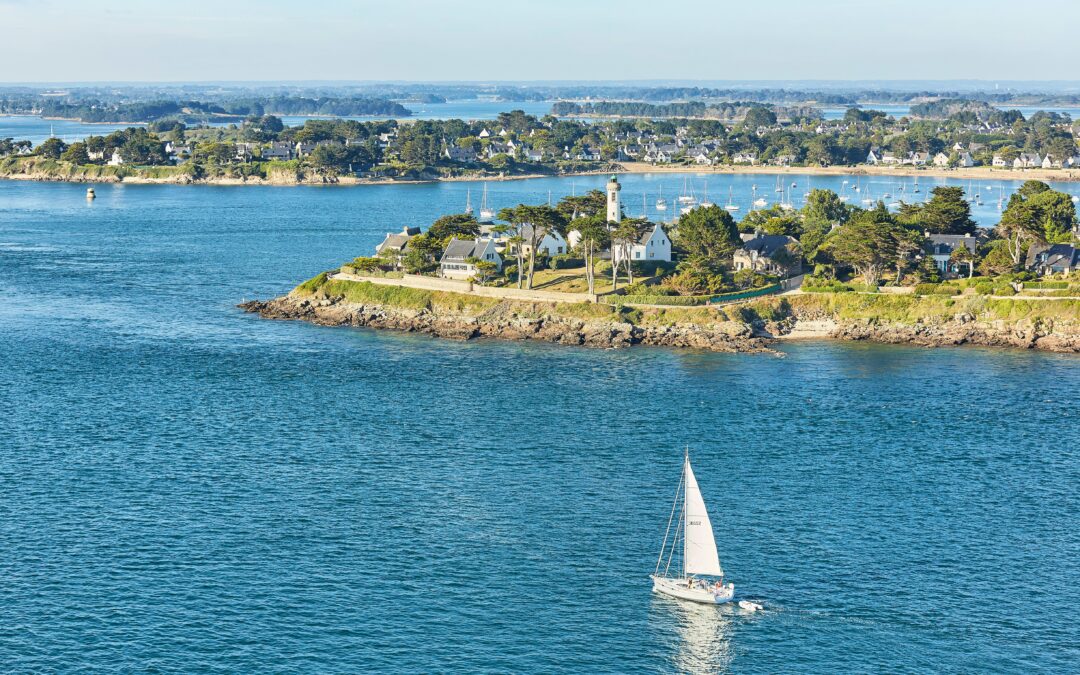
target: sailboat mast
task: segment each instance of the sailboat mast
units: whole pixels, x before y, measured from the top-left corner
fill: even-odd
[[[684,455],[683,471],[682,473],[683,477],[681,481],[683,488],[682,512],[680,522],[685,525],[686,519],[686,493],[687,483],[686,479],[687,473],[687,469],[689,465],[688,452],[688,447],[686,447]],[[681,578],[686,578],[687,543],[688,539],[684,525],[683,540],[682,571]]]

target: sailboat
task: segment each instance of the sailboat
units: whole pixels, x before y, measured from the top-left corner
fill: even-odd
[[[850,197],[842,191],[848,187],[849,180],[842,180],[841,194],[839,200],[846,203],[846,202],[850,201]]]
[[[764,197],[757,197],[757,187],[755,183],[752,187],[752,207],[763,207],[767,205],[767,202]]]
[[[669,520],[662,548],[654,572],[650,577],[653,581],[653,591],[676,598],[706,604],[722,604],[732,600],[734,593],[734,584],[723,584],[724,574],[720,564],[712,527],[703,498],[691,466],[688,451],[684,456],[682,475]],[[679,518],[669,547],[669,534],[681,501]],[[673,561],[681,542],[681,558],[672,570]],[[697,576],[717,578],[712,583]]]
[[[727,205],[723,208],[730,212],[735,212],[739,211],[740,207],[733,202],[733,198],[732,189],[729,185],[729,197]]]
[[[657,211],[665,211],[667,208],[667,203],[662,194],[662,185],[660,185],[659,192],[659,196],[655,203],[655,207]]]
[[[861,201],[864,204],[870,205],[874,203],[874,200],[871,194],[871,190],[869,182],[866,189],[865,196]]]
[[[471,190],[467,190],[467,200],[465,209],[464,213],[467,215],[471,215],[475,212],[471,204]]]
[[[494,210],[488,206],[487,199],[487,184],[484,183],[482,198],[482,202],[480,207],[478,220],[483,223],[490,222],[493,220],[496,214]]]
[[[708,200],[707,191],[707,180],[704,184],[703,195],[703,200],[698,205],[703,208],[708,208],[716,205]],[[729,203],[730,201],[730,187],[729,189]]]
[[[921,191],[918,183],[918,179],[916,178],[914,182],[913,191],[913,193],[918,193]]]
[[[686,204],[696,204],[697,200],[693,193],[692,185],[689,182],[688,177],[684,177],[683,193],[677,199],[679,203]]]

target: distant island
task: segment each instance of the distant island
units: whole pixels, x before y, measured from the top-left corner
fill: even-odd
[[[139,102],[90,100],[45,99],[34,96],[14,97],[10,96],[0,100],[0,114],[31,114],[49,118],[74,120],[89,123],[148,123],[170,121],[192,124],[215,122],[242,122],[248,117],[268,114],[281,115],[332,116],[338,117],[373,116],[407,117],[413,113],[399,103],[379,98],[335,97],[268,96],[225,99],[210,102],[195,100],[162,100]]]
[[[814,189],[799,212],[778,206],[749,213],[740,221],[718,206],[687,201],[674,225],[626,217],[620,205],[621,185],[613,175],[604,191],[565,197],[556,205],[523,205],[492,212],[453,214],[438,219],[423,233],[418,227],[387,235],[371,256],[361,256],[298,285],[288,296],[242,306],[267,318],[301,319],[323,324],[394,328],[456,338],[491,337],[546,340],[566,344],[611,347],[647,344],[731,351],[766,351],[771,340],[793,337],[831,337],[936,346],[970,344],[1080,352],[1080,223],[1070,196],[1030,180],[1011,199],[994,231],[978,231],[961,188],[937,187],[930,201],[891,213],[882,205],[866,209],[845,204],[835,192]]]

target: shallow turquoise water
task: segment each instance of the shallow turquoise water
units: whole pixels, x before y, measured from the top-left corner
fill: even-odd
[[[1075,611],[1080,604],[1080,444],[1076,440],[1080,361],[1070,356],[986,349],[926,349],[818,342],[784,346],[785,358],[649,349],[602,351],[522,343],[444,341],[411,335],[262,321],[233,308],[242,298],[267,297],[374,245],[384,233],[460,207],[466,184],[333,189],[100,186],[96,203],[86,205],[83,185],[0,183],[0,662],[9,670],[593,672],[1068,672],[1080,661]],[[649,582],[686,443],[713,516],[722,560],[739,597],[757,599],[767,608],[757,615],[679,605],[650,595]],[[569,180],[491,184],[498,206],[569,192]]]

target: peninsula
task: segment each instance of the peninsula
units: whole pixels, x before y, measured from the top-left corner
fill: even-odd
[[[968,344],[1080,352],[1080,230],[1072,200],[1042,183],[1030,180],[1012,199],[993,232],[976,230],[962,188],[938,187],[928,202],[891,213],[882,204],[866,209],[848,205],[830,190],[813,190],[800,212],[777,207],[752,211],[737,223],[729,211],[713,205],[686,201],[674,225],[625,217],[620,200],[621,183],[612,175],[605,190],[561,199],[556,205],[521,205],[494,213],[444,215],[423,231],[417,227],[389,234],[370,256],[361,256],[301,284],[285,297],[246,303],[241,308],[267,318],[305,320],[324,325],[363,326],[421,332],[442,337],[528,339],[597,347],[655,345],[727,351],[767,352],[774,339],[821,337],[936,346]]]

